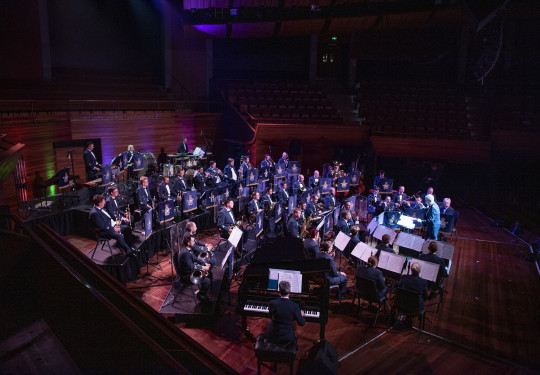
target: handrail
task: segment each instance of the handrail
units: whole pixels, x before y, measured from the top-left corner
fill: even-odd
[[[45,251],[91,293],[117,318],[129,329],[140,338],[147,343],[149,348],[155,351],[165,363],[179,373],[190,373],[174,355],[188,355],[190,359],[189,364],[206,368],[210,373],[225,374],[237,373],[234,370],[186,334],[178,329],[162,316],[127,290],[115,279],[90,260],[45,224],[38,224],[39,235],[18,218],[9,215],[15,226],[26,234]],[[143,321],[148,324],[146,330],[143,325],[136,323]]]

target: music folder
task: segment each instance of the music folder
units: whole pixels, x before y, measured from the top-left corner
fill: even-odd
[[[363,242],[359,242],[355,247],[351,253],[352,255],[361,260],[367,263],[369,257],[376,254],[378,250],[375,248]]]
[[[342,232],[339,232],[335,239],[334,244],[335,247],[342,251],[345,249],[351,238],[349,236]]]
[[[403,232],[400,232],[397,237],[395,243],[398,246],[413,250],[419,253],[421,252],[424,245],[425,241],[422,237],[407,233]]]
[[[440,257],[447,260],[452,260],[453,255],[454,251],[454,246],[448,243],[439,241],[436,241],[438,245],[438,250],[435,254]],[[428,247],[431,242],[434,242],[429,240],[424,242],[421,250],[423,254],[425,254],[429,253]]]
[[[373,234],[376,229],[378,225],[378,223],[377,219],[373,218],[369,224],[368,225],[367,229],[370,234]]]
[[[407,258],[403,256],[384,251],[381,251],[379,257],[378,268],[386,270],[393,273],[401,274],[404,268],[405,263]]]

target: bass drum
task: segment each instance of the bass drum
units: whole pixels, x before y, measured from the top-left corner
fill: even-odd
[[[144,152],[143,154],[144,160],[142,173],[139,175],[147,175],[156,173],[157,168],[156,159],[153,154],[154,153],[148,152]]]

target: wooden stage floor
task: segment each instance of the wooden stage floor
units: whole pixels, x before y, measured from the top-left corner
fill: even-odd
[[[386,331],[386,317],[381,313],[377,326],[372,329],[374,314],[351,306],[352,296],[341,302],[330,300],[329,321],[326,328],[326,338],[336,349],[340,358],[338,374],[390,373],[395,374],[446,374],[450,373],[499,374],[534,374],[540,372],[540,359],[536,351],[539,343],[540,319],[540,278],[535,264],[525,261],[529,248],[512,242],[513,236],[503,229],[492,226],[490,219],[473,209],[461,209],[457,240],[453,241],[455,249],[450,275],[445,284],[447,294],[439,312],[432,306],[427,308],[429,319],[417,345],[415,329]],[[232,285],[230,306],[227,291],[222,292],[221,303],[217,306],[215,318],[176,324],[178,328],[190,335],[241,374],[256,374],[257,364],[253,349],[253,342],[241,334],[241,317],[235,313],[237,285]],[[171,266],[166,252],[160,252],[161,270],[150,267],[151,277],[146,276],[126,286],[158,312],[169,290],[171,279]],[[295,369],[301,359],[307,358],[307,352],[318,338],[319,324],[308,323],[303,327],[296,327],[299,347]],[[254,337],[263,332],[270,319],[263,318],[248,318],[248,325]],[[68,237],[69,241],[87,254],[94,247],[94,241],[77,237]],[[263,367],[263,374],[288,374],[288,364],[279,364],[276,371]],[[354,270],[348,266],[349,286],[352,286]],[[145,267],[141,269],[141,276],[147,271]]]

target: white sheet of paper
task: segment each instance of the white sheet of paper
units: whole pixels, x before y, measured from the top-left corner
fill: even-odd
[[[408,233],[400,232],[397,237],[395,243],[396,245],[417,251],[418,252],[422,251],[425,240],[419,236],[414,235]]]
[[[376,219],[372,219],[372,220],[369,224],[367,228],[368,232],[371,234],[373,234],[378,225],[378,221]]]
[[[367,262],[368,258],[373,255],[377,254],[377,249],[368,245],[368,244],[361,242],[359,242],[355,247],[351,253],[352,255],[361,260],[365,262]]]
[[[382,240],[382,236],[387,233],[390,237],[390,241],[389,244],[392,244],[397,234],[395,231],[390,228],[386,227],[382,225],[378,225],[373,235],[373,237],[378,238],[376,239]]]
[[[420,260],[416,259],[415,259],[411,261],[411,264],[415,263],[419,263],[421,267],[420,277],[421,277],[426,280],[434,282],[437,281],[438,272],[440,267],[439,264],[437,264]]]
[[[238,227],[234,227],[233,230],[230,235],[228,241],[235,247],[237,247],[238,243],[242,236],[242,229],[241,231]]]
[[[334,244],[335,247],[342,251],[345,249],[350,240],[350,237],[344,233],[343,232],[339,232],[335,239]]]
[[[230,245],[228,250],[227,251],[226,255],[223,259],[222,261],[221,268],[224,269],[226,263],[229,259],[230,255],[234,248],[234,246]]]
[[[294,293],[301,293],[302,291],[302,275],[300,272],[290,271],[283,271],[278,273],[278,286],[280,281],[287,281],[290,283],[291,287],[291,292]]]
[[[415,220],[413,217],[405,215],[401,215],[399,220],[398,220],[397,224],[408,229],[414,229],[415,227]]]
[[[453,258],[454,250],[454,246],[448,243],[439,241],[435,241],[438,243],[438,250],[435,254],[444,259],[450,260]],[[422,253],[425,254],[429,253],[428,247],[431,242],[434,242],[430,240],[428,240],[423,244],[422,249]]]
[[[389,252],[381,251],[379,258],[378,268],[387,270],[394,273],[401,274],[402,270],[403,270],[403,266],[406,260],[406,257],[394,254]]]

